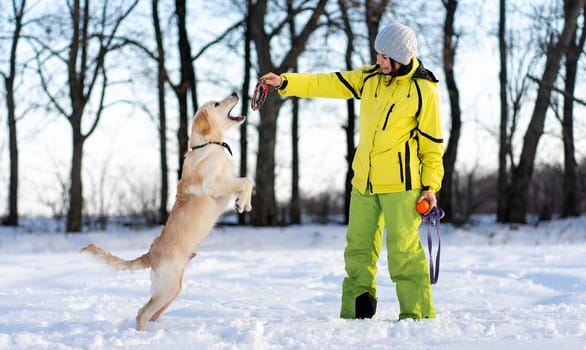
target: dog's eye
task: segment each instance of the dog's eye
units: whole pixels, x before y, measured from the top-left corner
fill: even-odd
[[[215,103],[215,107],[217,107],[221,105],[219,104],[221,103],[217,102]]]

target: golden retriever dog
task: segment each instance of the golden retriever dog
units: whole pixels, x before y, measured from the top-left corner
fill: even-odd
[[[94,255],[116,270],[134,270],[151,268],[152,297],[138,312],[136,319],[136,330],[145,330],[148,321],[156,321],[178,296],[182,288],[183,274],[187,264],[195,255],[195,250],[210,232],[219,217],[226,209],[231,199],[235,196],[235,208],[238,213],[251,210],[251,194],[254,184],[252,179],[235,177],[232,172],[229,146],[223,141],[224,133],[230,128],[244,122],[245,116],[232,116],[230,113],[238,101],[238,95],[233,93],[222,101],[206,103],[199,108],[195,115],[189,142],[190,150],[185,154],[181,179],[178,181],[176,199],[167,221],[159,236],[154,239],[148,252],[133,260],[124,260],[93,244],[84,247],[80,251]]]

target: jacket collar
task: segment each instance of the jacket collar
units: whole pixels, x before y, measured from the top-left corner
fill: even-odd
[[[407,74],[401,75],[394,78],[400,81],[404,80],[408,80],[412,78],[417,70],[418,70],[421,64],[421,62],[414,56],[413,55],[411,68]]]

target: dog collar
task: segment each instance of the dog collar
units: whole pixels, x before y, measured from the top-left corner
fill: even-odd
[[[199,145],[190,148],[191,151],[205,147],[211,144],[214,144],[222,146],[227,149],[231,156],[233,156],[230,146],[227,143],[223,142],[211,141],[207,141],[209,142]]]

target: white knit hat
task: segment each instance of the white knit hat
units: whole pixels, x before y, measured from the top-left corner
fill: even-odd
[[[383,53],[394,60],[404,65],[408,65],[410,63],[411,59],[417,52],[417,42],[415,33],[411,28],[399,23],[393,23],[383,28],[377,35],[374,44],[376,50]]]

